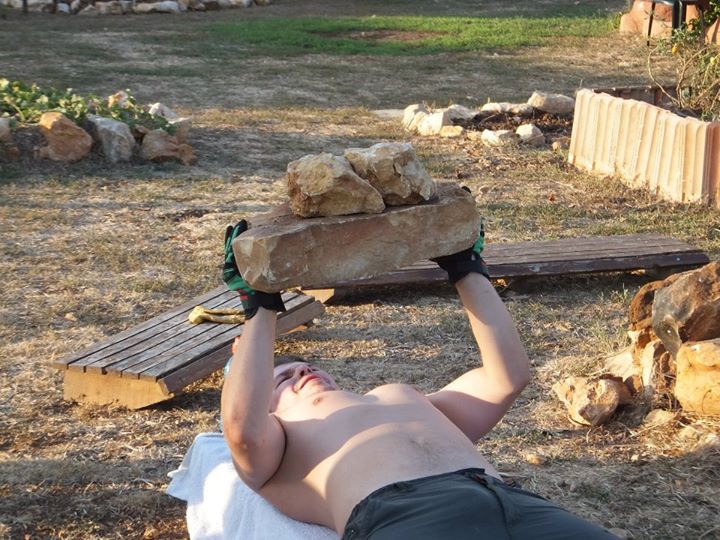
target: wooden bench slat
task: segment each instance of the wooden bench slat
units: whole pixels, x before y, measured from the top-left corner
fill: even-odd
[[[158,379],[165,385],[169,392],[175,392],[198,380],[203,379],[224,366],[231,354],[232,341],[203,357],[201,361],[194,361],[186,364]],[[290,313],[278,318],[277,331],[278,335],[288,332],[309,321],[321,315],[325,311],[321,302],[313,301]],[[242,333],[244,325],[237,329],[237,336]]]
[[[641,234],[610,237],[574,238],[548,241],[505,244],[488,244],[483,252],[491,278],[503,278],[556,275],[566,273],[578,273],[604,271],[623,271],[647,268],[682,266],[697,266],[709,262],[707,256],[700,250],[682,241],[655,234]],[[347,289],[366,286],[379,286],[414,283],[432,283],[446,281],[446,273],[433,262],[427,260],[374,277],[308,286],[303,289],[310,294],[316,289]]]
[[[174,354],[190,347],[194,343],[201,343],[209,338],[208,334],[212,335],[221,332],[223,328],[234,325],[211,323],[192,324],[187,319],[177,327],[152,337],[139,344],[132,346],[118,354],[108,361],[104,360],[96,364],[86,366],[86,371],[99,371],[103,373],[109,373],[120,374],[127,370],[133,371],[134,366],[156,359],[166,353]],[[241,308],[240,298],[236,293],[233,299],[221,307],[234,307]],[[297,293],[291,292],[286,294],[284,298],[289,302],[298,297],[303,297]]]
[[[152,318],[140,324],[131,327],[123,331],[113,335],[77,353],[58,359],[53,362],[53,367],[60,369],[72,363],[102,350],[119,342],[132,337],[146,330],[182,315],[195,305],[209,303],[219,296],[227,294],[227,287],[219,287],[209,292],[179,306]]]
[[[68,365],[69,369],[90,371],[99,370],[104,366],[109,365],[117,361],[119,356],[124,358],[131,354],[146,350],[163,341],[165,336],[176,335],[186,332],[193,332],[192,327],[188,322],[188,315],[191,309],[178,314],[171,319],[162,322],[115,343],[97,352],[78,359],[74,362]],[[237,307],[240,302],[236,294],[233,296],[224,294],[206,302],[205,306],[210,308],[231,307]]]
[[[203,341],[189,343],[181,349],[174,350],[170,353],[162,355],[152,360],[133,366],[131,370],[123,370],[122,377],[128,377],[150,379],[154,380],[180,368],[194,361],[200,356],[210,353],[223,346],[233,341],[236,336],[241,334],[242,325],[212,325],[220,328],[213,332],[207,332],[203,337]],[[278,321],[285,320],[315,300],[310,296],[300,295],[289,301],[286,305],[287,311],[279,314]],[[283,325],[288,324],[284,321]]]

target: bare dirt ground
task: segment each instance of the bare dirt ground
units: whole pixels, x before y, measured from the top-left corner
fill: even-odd
[[[219,285],[222,230],[241,216],[265,210],[285,197],[282,175],[287,162],[309,152],[336,152],[385,140],[410,140],[435,179],[460,181],[471,188],[486,219],[490,243],[598,234],[658,232],[684,239],[707,250],[712,259],[720,256],[720,214],[717,210],[659,202],[612,179],[590,177],[567,166],[564,156],[545,149],[489,150],[473,142],[410,137],[393,121],[379,119],[370,109],[400,107],[416,101],[476,105],[488,99],[525,100],[534,89],[571,93],[576,87],[645,83],[643,40],[611,37],[488,53],[386,58],[302,56],[290,59],[260,56],[208,41],[203,28],[212,21],[237,17],[403,13],[419,3],[278,1],[273,7],[171,17],[67,18],[9,13],[0,22],[0,75],[104,95],[128,87],[144,102],[161,101],[195,118],[190,140],[201,160],[195,166],[131,164],[110,168],[99,158],[68,166],[39,162],[0,163],[0,259],[3,269],[0,312],[0,538],[185,538],[184,505],[164,494],[168,472],[176,468],[196,433],[217,429],[221,376],[217,374],[162,405],[138,411],[63,402],[61,375],[48,367],[50,362]],[[719,538],[720,451],[680,437],[683,426],[693,424],[706,433],[719,432],[719,423],[679,412],[674,422],[656,429],[641,424],[650,404],[639,404],[602,428],[573,427],[549,387],[564,375],[595,373],[604,357],[625,345],[626,310],[635,291],[652,277],[636,273],[545,279],[503,292],[531,356],[535,378],[511,412],[477,448],[522,484],[603,525],[629,530],[635,538]],[[301,355],[334,373],[345,388],[362,392],[385,382],[409,382],[426,391],[434,390],[478,362],[456,294],[448,287],[409,287],[362,292],[330,307],[314,328],[280,339],[277,353]],[[428,14],[506,15],[512,2],[421,2]],[[577,2],[531,2],[521,14],[530,15]],[[624,1],[581,3],[618,10]],[[546,465],[531,465],[527,454],[545,455]]]

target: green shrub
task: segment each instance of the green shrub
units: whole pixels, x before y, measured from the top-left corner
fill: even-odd
[[[124,122],[133,128],[139,125],[151,130],[159,128],[171,132],[171,126],[164,117],[151,114],[138,104],[128,91],[128,96],[123,104],[108,105],[107,101],[92,95],[84,96],[77,94],[70,88],[59,90],[52,88],[42,88],[34,83],[29,85],[23,82],[0,79],[0,116],[9,116],[23,124],[36,123],[44,112],[60,112],[77,124],[82,124],[88,114],[94,114]]]

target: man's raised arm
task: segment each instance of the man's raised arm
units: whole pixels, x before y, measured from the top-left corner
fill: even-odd
[[[222,389],[221,408],[223,432],[239,475],[248,486],[257,491],[274,475],[282,460],[285,444],[285,434],[279,422],[270,412],[273,388],[273,365],[277,312],[285,310],[280,293],[271,294],[252,290],[237,271],[231,242],[248,227],[243,219],[236,226],[227,228],[225,240],[225,263],[223,269],[223,279],[231,290],[239,291],[246,319],[242,336],[237,338],[233,351],[233,357]]]
[[[474,247],[457,254],[439,259],[437,263],[447,271],[451,282],[455,284],[470,321],[471,327],[482,357],[482,366],[465,373],[436,393],[429,395],[431,402],[462,430],[471,440],[476,441],[493,428],[508,410],[517,396],[530,380],[530,375],[527,355],[511,317],[489,280],[485,265],[480,256],[483,245],[483,231]]]

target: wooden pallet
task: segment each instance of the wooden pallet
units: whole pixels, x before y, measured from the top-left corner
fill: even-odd
[[[100,404],[117,403],[133,409],[144,407],[166,400],[190,384],[204,378],[224,366],[229,357],[233,339],[242,333],[244,325],[206,323],[192,324],[188,321],[188,315],[195,306],[201,305],[207,308],[229,307],[242,309],[238,294],[223,286],[107,339],[79,353],[55,361],[52,366],[64,371],[64,399]],[[290,292],[282,294],[287,311],[278,315],[277,334],[286,333],[310,324],[313,319],[324,312],[324,307],[312,297],[298,292]]]
[[[709,262],[708,257],[700,250],[680,240],[656,234],[582,237],[545,241],[487,244],[483,255],[492,279],[517,278],[599,272],[695,267]],[[447,274],[431,261],[422,261],[410,266],[374,277],[305,287],[304,291],[324,302],[342,296],[356,288],[405,284],[429,284],[447,281]]]

